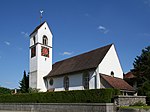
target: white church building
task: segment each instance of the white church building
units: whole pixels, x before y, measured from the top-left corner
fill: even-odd
[[[46,22],[44,22],[35,28],[35,29],[30,35],[30,63],[29,82],[29,86],[32,88],[38,89],[43,92],[48,91],[55,91],[76,90],[94,89],[107,88],[117,88],[124,92],[134,92],[134,90],[128,83],[123,80],[123,72],[114,44],[107,45],[93,50],[73,57],[52,64],[52,48],[53,50],[52,42],[53,36],[51,31]]]

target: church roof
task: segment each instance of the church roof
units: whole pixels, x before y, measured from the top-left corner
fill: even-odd
[[[134,91],[136,90],[125,81],[123,79],[110,76],[102,74],[100,74],[101,78],[103,78],[111,87],[122,90]]]
[[[85,70],[97,68],[98,66],[101,62],[105,56],[112,45],[112,44],[105,46],[91,51],[75,56],[58,62],[57,61],[54,65],[53,63],[52,69],[48,75],[43,78],[54,76],[57,76],[70,73],[77,72]]]
[[[38,31],[38,30],[45,22],[44,20],[44,22],[40,24],[40,25],[36,27],[30,35],[30,36],[34,33]]]

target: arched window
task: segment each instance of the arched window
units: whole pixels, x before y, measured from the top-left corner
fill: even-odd
[[[43,38],[43,45],[48,45],[48,40],[47,36],[44,35]]]
[[[111,73],[110,73],[113,78],[114,76],[114,72],[112,70]]]
[[[68,76],[65,76],[64,79],[64,88],[65,90],[69,90],[69,80]]]
[[[49,80],[49,83],[52,87],[53,83],[53,78],[52,78]]]
[[[83,75],[83,85],[84,89],[89,89],[89,73],[88,72],[84,72]]]

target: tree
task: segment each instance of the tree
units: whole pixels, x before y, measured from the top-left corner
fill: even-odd
[[[26,71],[24,71],[24,74],[22,79],[19,84],[20,84],[19,89],[20,87],[20,92],[23,93],[28,93],[29,85],[29,75],[26,75]]]
[[[137,82],[137,86],[139,95],[144,95],[149,96],[150,94],[150,87],[149,89],[150,85],[150,46],[149,46],[144,49],[142,51],[141,55],[136,57],[135,60],[133,64],[134,68],[135,69],[131,70],[134,75],[136,76]]]
[[[11,94],[11,90],[7,88],[1,87],[0,88],[0,95],[5,94]]]

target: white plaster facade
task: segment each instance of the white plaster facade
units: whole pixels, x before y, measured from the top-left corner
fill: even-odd
[[[116,52],[114,45],[113,44],[102,61],[99,65],[98,67],[99,71],[99,73],[110,75],[111,75],[112,70],[114,73],[114,77],[122,78],[123,80],[123,71],[121,65],[119,61],[119,59]]]
[[[52,34],[46,22],[44,22],[44,24],[36,31],[30,36],[30,58],[29,56],[30,62],[30,68],[29,81],[29,85],[31,88],[35,88],[40,90],[41,91],[45,91],[47,90],[45,86],[45,84],[43,78],[43,77],[49,73],[50,70],[51,72],[52,66]],[[49,57],[42,56],[41,53],[41,48],[42,46],[48,48],[49,50]],[[31,49],[32,47],[36,47],[36,56],[32,57],[31,56]],[[48,41],[47,45],[43,45],[43,36],[46,36],[48,40]],[[35,43],[34,41],[33,37],[34,39],[35,37]]]

